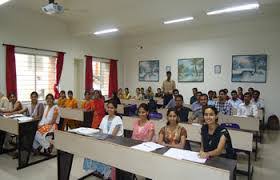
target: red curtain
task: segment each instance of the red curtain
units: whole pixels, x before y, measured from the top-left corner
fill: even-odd
[[[93,57],[91,56],[86,56],[86,64],[85,79],[85,90],[90,91],[93,87],[93,74],[92,65],[92,61]]]
[[[114,91],[115,93],[118,89],[118,77],[117,64],[117,60],[110,60],[110,67],[109,82],[109,97],[111,97]]]
[[[7,95],[9,95],[11,93],[15,93],[17,96],[17,83],[16,70],[15,53],[15,46],[11,45],[6,45],[6,87]]]
[[[57,55],[56,71],[56,82],[54,86],[54,90],[55,98],[58,99],[59,97],[59,92],[58,87],[60,80],[62,72],[64,61],[64,53],[62,52],[58,52]]]

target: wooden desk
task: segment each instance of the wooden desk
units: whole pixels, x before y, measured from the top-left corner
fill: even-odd
[[[51,156],[32,162],[30,162],[30,156],[32,151],[32,147],[35,135],[39,121],[34,121],[24,122],[22,123],[16,120],[0,116],[0,154],[6,153],[11,151],[18,150],[18,165],[17,169],[21,169],[38,163],[55,157],[56,156]],[[3,148],[4,141],[7,133],[13,134],[17,136],[17,148],[15,149],[10,149],[8,150]]]
[[[69,178],[74,154],[92,159],[123,170],[146,177],[151,178],[154,180],[169,180],[174,179],[178,180],[193,179],[201,179],[206,176],[210,179],[229,180],[236,166],[236,161],[232,160],[216,158],[210,159],[208,163],[204,164],[200,164],[183,160],[178,160],[161,155],[161,153],[144,152],[130,148],[130,146],[141,143],[141,142],[122,137],[109,137],[108,139],[101,141],[91,137],[87,137],[62,131],[55,131],[55,147],[60,150],[58,154],[58,180],[68,180]],[[222,168],[216,168],[214,164],[218,165],[215,160],[223,164]]]
[[[130,100],[124,99],[120,99],[122,105],[123,104],[127,105],[130,104],[136,104],[137,106],[137,108],[140,104],[145,103],[147,104],[149,101],[147,100],[142,100],[128,99]]]

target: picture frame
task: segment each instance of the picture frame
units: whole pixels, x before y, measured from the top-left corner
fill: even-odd
[[[143,61],[139,61],[139,68],[138,79],[139,81],[148,82],[159,82],[159,60],[147,60]]]
[[[255,55],[233,55],[232,58],[232,76],[231,81],[234,82],[239,82],[260,83],[266,83],[267,75],[267,55],[265,54],[259,54]]]
[[[214,65],[214,74],[221,74],[221,65]]]
[[[169,65],[165,67],[167,73],[169,70],[171,73],[171,65],[170,67]]]
[[[178,59],[178,82],[204,82],[204,58],[188,58],[186,59]]]

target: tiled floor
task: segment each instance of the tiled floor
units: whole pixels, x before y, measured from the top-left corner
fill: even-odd
[[[260,152],[258,161],[253,161],[254,167],[254,171],[253,180],[280,180],[280,132],[266,132],[264,136],[264,143],[260,145]],[[16,170],[17,162],[16,160],[12,160],[10,156],[6,155],[0,155],[0,180],[18,180],[22,179],[31,180],[53,180],[57,179],[57,163],[56,159],[53,159],[18,171]],[[83,158],[79,157],[75,157],[73,164],[70,180],[77,179],[85,174],[82,169]],[[248,178],[244,176],[238,176],[237,179],[240,180],[245,180]],[[98,179],[93,177],[87,179]]]

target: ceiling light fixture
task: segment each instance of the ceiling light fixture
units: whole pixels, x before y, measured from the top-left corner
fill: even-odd
[[[108,29],[100,31],[94,32],[94,35],[98,35],[110,33],[120,31],[118,29],[114,28],[112,29]]]
[[[223,9],[213,11],[209,12],[207,12],[207,15],[215,15],[219,14],[228,13],[240,11],[250,10],[254,9],[258,9],[260,5],[257,3],[252,3],[254,4],[249,4],[238,6],[231,7]]]
[[[166,24],[179,23],[179,22],[190,21],[194,19],[193,17],[187,17],[185,18],[176,19],[172,20],[165,21],[162,23]]]
[[[0,0],[0,6],[8,2],[9,1],[11,0]]]

